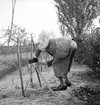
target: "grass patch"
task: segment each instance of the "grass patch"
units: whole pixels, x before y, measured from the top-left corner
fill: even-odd
[[[11,57],[13,58],[9,57],[11,58],[7,57],[9,58],[4,58],[0,60],[0,79],[2,79],[7,75],[9,75],[16,71],[18,68],[18,62],[17,57]],[[26,65],[28,62],[28,61],[25,57],[21,59],[21,63],[22,67]]]

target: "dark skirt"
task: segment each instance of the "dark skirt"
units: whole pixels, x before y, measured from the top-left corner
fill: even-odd
[[[58,59],[56,60],[58,61],[52,64],[54,71],[55,76],[58,77],[65,77],[63,76],[67,75],[70,70],[70,69],[72,62],[73,57],[76,51],[76,49],[74,48],[70,48],[68,55],[64,58],[60,59]]]

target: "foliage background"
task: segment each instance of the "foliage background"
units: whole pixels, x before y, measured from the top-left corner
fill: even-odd
[[[81,44],[80,42],[78,49],[76,53],[75,60],[79,63],[84,64],[89,66],[87,67],[90,67],[95,74],[96,72],[96,75],[100,75],[100,28],[95,28],[97,29],[93,29],[91,34],[85,34],[84,36],[84,40],[83,40]]]

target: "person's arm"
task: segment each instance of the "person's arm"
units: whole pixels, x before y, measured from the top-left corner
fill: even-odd
[[[48,60],[47,65],[48,67],[52,66],[52,62],[55,60],[53,59],[49,61]]]
[[[43,50],[37,49],[35,52],[35,57],[38,58],[40,54],[42,51]]]
[[[38,62],[38,58],[43,50],[44,51],[45,51],[49,44],[49,41],[45,41],[47,42],[45,43],[41,46],[35,51],[35,57],[34,55],[33,59],[29,60],[30,65],[32,63],[37,63]]]
[[[47,65],[48,67],[52,66],[52,64],[53,60],[51,60],[47,62],[40,62],[40,61],[36,63],[39,65]]]
[[[38,58],[40,54],[42,51],[38,49],[37,51],[36,49],[35,56],[34,55],[33,59],[31,59],[28,61],[30,65],[32,63],[37,63],[38,62]]]

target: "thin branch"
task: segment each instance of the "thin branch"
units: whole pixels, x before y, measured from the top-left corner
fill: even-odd
[[[11,35],[12,37],[12,30],[13,26],[14,14],[15,8],[16,0],[13,1],[13,0],[12,1],[12,14],[11,27],[11,31],[10,35],[8,39],[8,46],[9,46]],[[13,4],[13,2],[14,2],[14,3]]]

